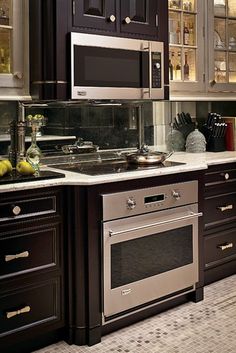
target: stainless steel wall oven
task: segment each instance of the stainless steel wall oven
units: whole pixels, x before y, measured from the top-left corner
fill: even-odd
[[[198,211],[198,181],[187,182],[102,195],[103,207],[103,243],[102,247],[103,253],[103,324],[120,317],[126,315],[130,312],[140,310],[143,306],[152,305],[158,301],[164,300],[170,297],[193,291],[198,280],[198,217],[202,215]]]

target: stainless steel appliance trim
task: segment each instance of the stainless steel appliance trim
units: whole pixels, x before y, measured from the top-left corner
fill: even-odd
[[[152,51],[157,52],[163,52],[163,42],[151,41],[136,39],[125,38],[99,35],[93,34],[88,34],[71,32],[71,46],[76,45],[99,47],[118,49],[123,49],[139,51],[145,51],[145,45],[146,47],[150,46],[147,43],[152,43]]]
[[[177,183],[175,184],[158,186],[142,189],[132,190],[121,192],[106,194],[102,194],[103,212],[103,221],[141,214],[157,211],[173,207],[194,203],[198,201],[198,181],[188,181],[190,182]],[[166,196],[162,202],[154,202],[145,204],[144,197],[156,195],[163,194]],[[135,208],[129,209],[127,203],[129,199],[134,199],[136,203]],[[181,198],[177,199],[174,196],[174,192],[178,192]],[[113,207],[115,203],[116,207]]]
[[[119,319],[129,316],[133,314],[144,310],[155,306],[159,304],[163,303],[171,299],[169,298],[165,299],[164,299],[152,304],[146,306],[139,309],[134,310],[131,312],[119,315]],[[192,289],[191,290],[187,290],[180,294],[174,295],[170,298],[173,299],[174,299],[184,294],[187,294],[192,292],[195,291],[196,287],[196,285],[194,284]],[[102,325],[105,325],[118,320],[116,319],[118,318],[110,319],[107,321],[103,311],[102,316]]]
[[[103,270],[104,280],[103,284],[104,288],[104,315],[107,317],[114,315],[135,307],[166,296],[193,285],[198,282],[199,275],[198,270],[198,218],[194,217],[182,219],[175,222],[161,224],[156,226],[140,229],[132,233],[127,232],[115,237],[110,237],[109,232],[111,228],[118,231],[125,229],[126,226],[134,227],[139,223],[142,225],[148,224],[157,218],[161,221],[168,220],[173,213],[173,209],[165,210],[151,213],[105,222],[103,226]],[[115,288],[111,288],[111,245],[130,240],[148,236],[155,233],[159,233],[180,228],[188,225],[192,225],[192,232],[193,262],[183,266],[140,280]],[[198,214],[198,203],[191,205],[186,205],[181,207],[175,208],[175,213],[181,217],[190,211]],[[129,295],[121,295],[121,290],[129,290]]]
[[[164,224],[168,224],[174,222],[183,220],[187,219],[192,218],[203,216],[203,212],[197,213],[190,212],[190,214],[185,216],[180,216],[182,217],[175,218],[168,220],[163,221],[154,223],[139,227],[135,227],[128,229],[127,229],[120,231],[114,231],[110,230],[109,232],[110,236],[114,236],[126,233],[143,229],[148,228],[155,226],[158,226]]]

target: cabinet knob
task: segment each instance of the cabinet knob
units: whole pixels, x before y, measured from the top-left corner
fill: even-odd
[[[20,214],[21,213],[21,209],[20,206],[16,206],[18,205],[12,207],[12,213],[16,216]]]
[[[214,79],[209,82],[211,87],[213,87],[216,83],[216,81]]]
[[[125,17],[124,21],[126,24],[130,24],[131,22],[131,21],[130,17],[126,16],[128,17]]]
[[[14,78],[17,79],[21,80],[23,78],[23,74],[20,72],[15,72],[13,75]]]
[[[108,19],[108,21],[113,23],[117,20],[116,19],[115,15],[110,15]]]
[[[230,174],[226,173],[224,174],[225,180],[228,180],[230,176],[228,175]]]

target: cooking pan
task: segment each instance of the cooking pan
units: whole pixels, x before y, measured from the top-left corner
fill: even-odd
[[[141,148],[135,152],[129,153],[125,155],[127,163],[136,164],[145,164],[147,165],[158,164],[162,163],[174,153],[172,152],[168,153],[155,151],[149,151],[149,150],[145,148]]]

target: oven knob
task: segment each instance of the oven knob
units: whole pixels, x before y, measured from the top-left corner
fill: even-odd
[[[181,196],[179,192],[175,191],[174,192],[173,190],[172,195],[176,200],[179,200]]]
[[[129,198],[127,201],[127,208],[130,209],[134,209],[136,206],[136,201],[133,199]]]

